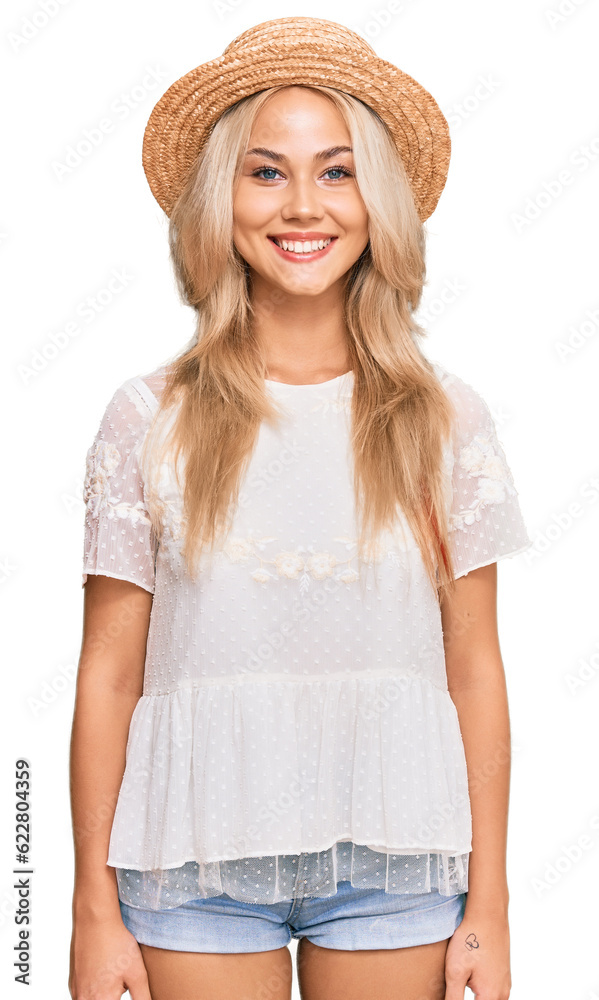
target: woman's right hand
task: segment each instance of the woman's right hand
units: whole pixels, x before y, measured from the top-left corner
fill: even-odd
[[[132,1000],[151,1000],[148,977],[139,945],[135,938],[125,926],[119,914],[108,917],[88,916],[76,918],[73,923],[70,952],[69,992],[73,1000],[119,1000],[128,989]]]

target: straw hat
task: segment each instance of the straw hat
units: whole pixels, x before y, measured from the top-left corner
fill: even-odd
[[[451,147],[448,124],[433,96],[409,75],[377,56],[371,46],[354,31],[338,23],[312,17],[285,17],[261,23],[243,32],[228,45],[222,55],[193,69],[170,86],[154,107],[144,133],[142,160],[144,170],[153,194],[168,216],[216,120],[226,109],[244,97],[280,84],[318,84],[332,87],[357,97],[376,111],[387,126],[403,160],[421,220],[427,219],[434,211],[446,181]]]

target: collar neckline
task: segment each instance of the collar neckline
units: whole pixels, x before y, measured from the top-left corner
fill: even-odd
[[[277,386],[285,389],[298,390],[302,389],[311,390],[321,389],[341,382],[341,380],[348,379],[353,376],[353,369],[347,372],[326,381],[316,383],[298,384],[286,383],[274,380],[265,379],[266,385],[274,387]]]

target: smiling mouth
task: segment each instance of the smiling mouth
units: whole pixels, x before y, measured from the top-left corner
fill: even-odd
[[[324,239],[309,241],[295,241],[279,240],[270,236],[267,238],[271,241],[284,252],[298,258],[324,251],[337,237],[330,237]]]

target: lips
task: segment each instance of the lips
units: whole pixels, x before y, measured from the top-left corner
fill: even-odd
[[[338,237],[327,237],[329,240],[328,244],[322,249],[298,252],[283,249],[276,241],[275,237],[268,236],[268,240],[272,243],[275,250],[284,259],[290,262],[308,262],[317,258],[323,257],[330,252]]]

